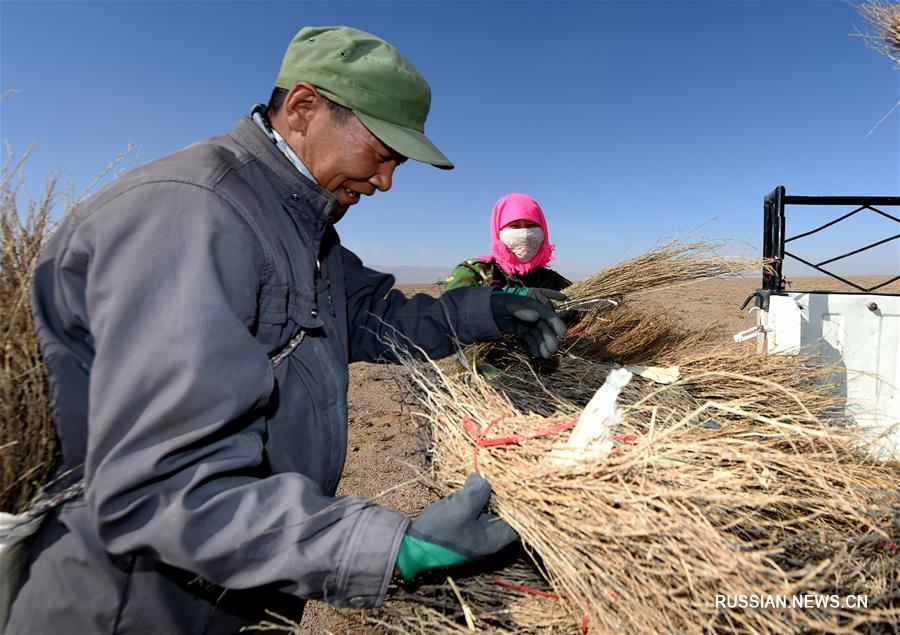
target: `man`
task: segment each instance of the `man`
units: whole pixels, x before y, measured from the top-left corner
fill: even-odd
[[[259,621],[267,607],[299,619],[304,598],[320,598],[338,607],[378,606],[394,570],[408,580],[423,570],[489,556],[516,539],[510,526],[483,512],[491,488],[475,474],[462,491],[435,503],[413,521],[359,497],[334,497],[345,456],[348,361],[380,359],[389,353],[379,336],[397,330],[434,357],[454,351],[453,333],[464,343],[496,337],[503,331],[521,334],[536,356],[551,355],[564,328],[555,313],[535,300],[467,288],[435,299],[392,292],[393,278],[368,269],[341,244],[333,225],[362,197],[391,188],[393,170],[408,157],[447,169],[453,166],[423,133],[431,98],[428,84],[404,57],[382,40],[352,28],[301,29],[287,50],[269,109],[258,107],[226,134],[135,169],[75,209],[53,236],[35,271],[33,302],[40,342],[50,378],[55,420],[70,480],[84,476],[85,492],[48,516],[32,547],[30,570],[13,606],[9,633],[230,633]]]

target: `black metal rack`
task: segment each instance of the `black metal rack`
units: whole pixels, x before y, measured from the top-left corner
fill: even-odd
[[[900,279],[900,275],[866,289],[822,267],[823,266],[891,241],[900,240],[900,233],[832,258],[816,263],[810,262],[784,249],[787,243],[808,236],[849,218],[860,212],[867,210],[881,215],[900,224],[900,219],[878,208],[885,207],[900,206],[900,196],[801,196],[787,195],[784,186],[779,186],[764,198],[764,222],[763,255],[770,267],[763,271],[762,290],[771,293],[782,293],[785,289],[785,281],[782,270],[784,257],[790,257],[816,270],[840,281],[864,293],[869,293]],[[790,237],[786,237],[786,224],[785,209],[786,205],[821,205],[852,207],[856,208],[815,229]]]

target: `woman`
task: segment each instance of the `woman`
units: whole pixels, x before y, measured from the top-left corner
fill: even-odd
[[[512,193],[500,198],[493,207],[491,219],[491,252],[483,257],[466,260],[458,265],[445,281],[445,291],[464,286],[490,286],[506,292],[534,296],[539,295],[538,289],[548,289],[558,291],[570,285],[570,281],[545,265],[553,259],[554,245],[550,244],[546,220],[540,207],[534,199],[524,194]],[[561,299],[553,294],[552,299]]]
[[[546,220],[538,203],[530,196],[512,192],[498,200],[493,207],[491,218],[491,252],[479,258],[470,259],[460,263],[446,280],[444,291],[465,286],[489,286],[498,291],[532,297],[552,307],[551,301],[559,302],[567,299],[559,290],[571,285],[570,281],[545,265],[553,258],[554,245],[550,244]],[[463,351],[459,369],[476,368],[479,374],[489,379],[496,377],[507,363],[503,348],[488,348],[483,358],[476,360],[477,348],[472,345]],[[534,368],[542,372],[554,369],[558,360],[535,361]]]

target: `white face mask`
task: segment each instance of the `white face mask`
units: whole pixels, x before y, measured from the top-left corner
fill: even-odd
[[[543,230],[539,227],[529,227],[525,228],[502,228],[499,233],[499,238],[516,257],[519,261],[524,263],[529,261],[534,258],[544,241],[544,235]]]

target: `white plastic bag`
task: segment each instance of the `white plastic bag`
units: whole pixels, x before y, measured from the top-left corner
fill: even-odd
[[[623,387],[628,384],[632,377],[632,372],[623,368],[618,368],[609,373],[604,383],[596,392],[582,412],[565,445],[555,448],[551,451],[550,460],[559,465],[574,465],[607,453],[613,448],[610,430],[621,421],[621,413],[617,403],[617,399]]]

